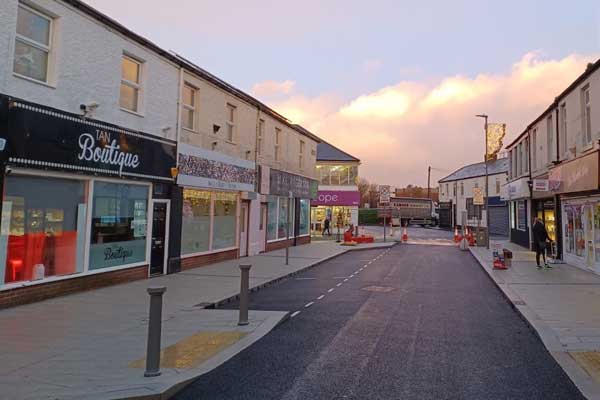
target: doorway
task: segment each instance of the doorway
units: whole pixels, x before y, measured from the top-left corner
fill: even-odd
[[[242,202],[240,210],[240,234],[239,243],[240,253],[240,257],[244,257],[248,255],[248,211],[249,209],[248,202]]]
[[[261,203],[260,208],[259,234],[260,242],[260,247],[259,252],[266,252],[266,243],[267,237],[266,239],[267,216],[267,203]]]
[[[153,208],[151,247],[150,275],[161,275],[166,273],[168,254],[168,237],[169,215],[169,200],[152,200]]]

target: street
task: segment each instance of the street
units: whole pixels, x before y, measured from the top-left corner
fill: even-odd
[[[387,250],[370,250],[341,256],[273,286],[252,294],[250,308],[258,310],[287,310],[293,313],[290,319],[254,345],[211,372],[202,376],[175,397],[179,400],[204,399],[528,399],[579,399],[583,397],[547,351],[537,336],[510,306],[471,255],[449,246],[402,244]],[[233,302],[228,308],[237,308]]]

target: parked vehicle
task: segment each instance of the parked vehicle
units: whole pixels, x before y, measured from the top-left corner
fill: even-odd
[[[403,226],[408,224],[426,226],[436,226],[438,223],[439,215],[437,211],[437,205],[431,199],[423,198],[395,197],[391,197],[389,207],[391,208],[392,216],[392,224],[399,224]]]

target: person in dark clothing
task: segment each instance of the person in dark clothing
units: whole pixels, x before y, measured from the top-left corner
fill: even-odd
[[[324,237],[325,235],[326,231],[328,235],[331,236],[330,227],[330,222],[329,218],[326,218],[324,221],[324,228],[322,234]]]
[[[545,226],[540,218],[536,218],[532,229],[533,237],[533,247],[536,253],[536,260],[537,268],[540,269],[543,267],[540,264],[540,255],[542,256],[545,268],[552,268],[546,261],[546,253],[547,243],[550,239],[547,232]]]

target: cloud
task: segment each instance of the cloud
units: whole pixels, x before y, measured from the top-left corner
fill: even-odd
[[[505,73],[497,74],[482,73],[476,76],[450,76],[431,81],[403,81],[343,102],[341,94],[330,93],[314,97],[307,97],[296,93],[283,100],[270,104],[277,110],[362,160],[361,175],[373,181],[399,186],[410,184],[426,184],[428,165],[450,172],[466,164],[483,160],[484,140],[482,121],[474,116],[481,113],[490,114],[490,122],[506,122],[509,133],[505,143],[514,138],[553,101],[555,97],[585,70],[587,63],[595,60],[595,56],[569,55],[560,59],[544,59],[540,53],[530,52],[515,62]],[[443,172],[432,178],[433,183],[443,176]]]
[[[262,98],[269,98],[282,95],[288,95],[292,93],[294,89],[296,83],[291,80],[280,81],[268,80],[253,85],[251,90],[251,94],[257,97]]]

